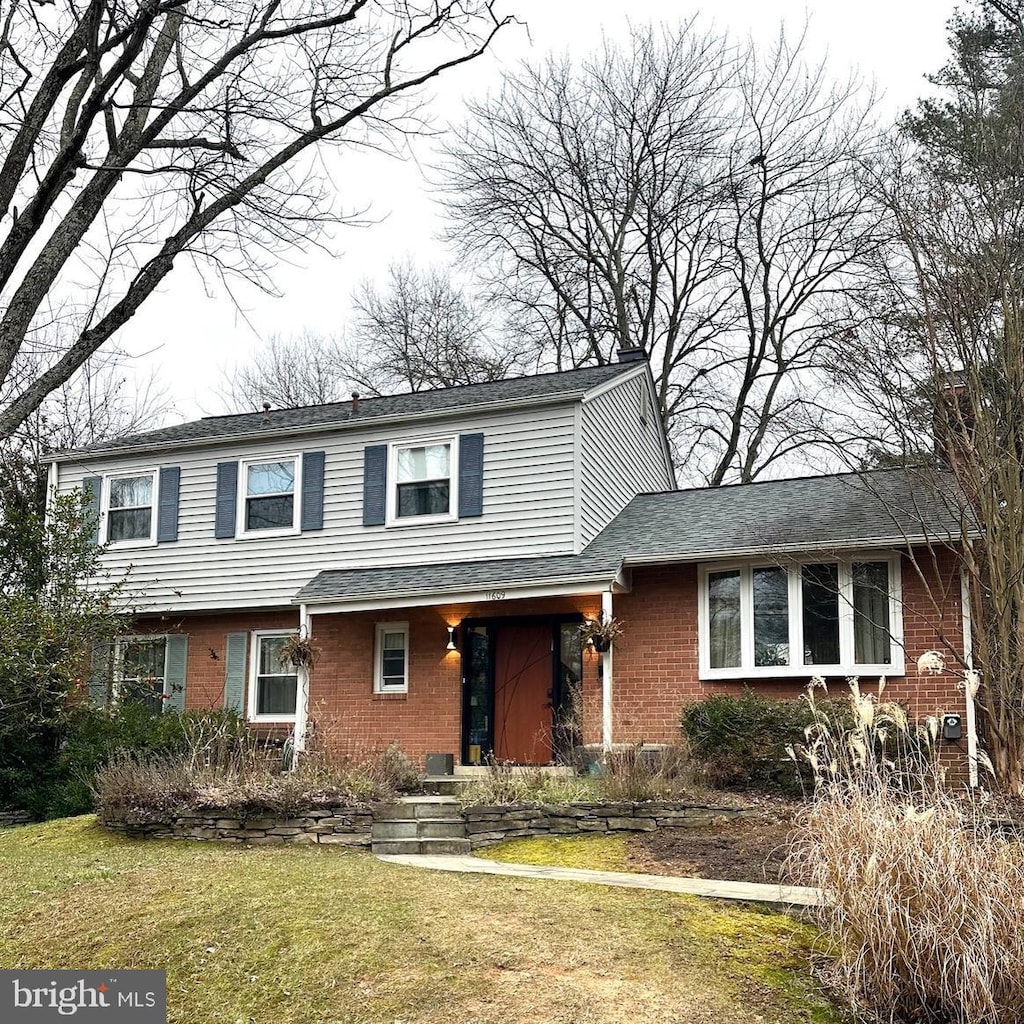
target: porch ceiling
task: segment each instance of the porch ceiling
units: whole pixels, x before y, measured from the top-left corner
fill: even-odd
[[[466,561],[409,566],[389,566],[323,571],[298,592],[293,602],[311,605],[368,606],[378,602],[387,606],[480,600],[481,594],[500,590],[509,599],[550,594],[598,593],[608,589],[623,589],[621,558],[607,555],[565,555],[549,557]]]

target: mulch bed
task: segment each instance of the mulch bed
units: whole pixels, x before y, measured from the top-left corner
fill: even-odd
[[[768,797],[750,801],[759,816],[751,818],[718,821],[705,826],[663,829],[630,837],[627,848],[630,869],[634,871],[736,881],[800,884],[798,879],[785,876],[782,867],[787,854],[794,816],[799,805]]]

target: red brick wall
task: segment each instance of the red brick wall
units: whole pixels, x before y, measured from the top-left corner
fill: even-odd
[[[454,753],[458,761],[461,749],[461,654],[447,651],[448,627],[468,618],[582,613],[594,617],[600,608],[600,597],[524,600],[314,616],[310,626],[314,641],[323,651],[312,672],[310,682],[310,717],[317,741],[338,752],[358,754],[382,749],[394,740],[413,758],[420,761],[427,752]],[[227,633],[298,626],[298,609],[275,612],[236,613],[138,621],[138,632],[189,633],[186,705],[190,710],[223,707],[225,639]],[[373,661],[376,623],[409,622],[409,688],[407,694],[373,694]],[[589,672],[593,672],[594,657],[590,655]]]
[[[380,749],[394,739],[415,760],[430,752],[453,753],[458,762],[461,750],[461,654],[447,651],[447,625],[456,625],[467,618],[581,613],[590,616],[598,614],[599,598],[566,598],[399,609],[389,612],[367,612],[316,616],[312,623],[312,635],[325,652],[314,669],[311,680],[311,716],[329,746],[336,749]],[[373,659],[376,624],[383,621],[409,622],[409,685],[407,694],[373,694]]]
[[[714,693],[739,693],[745,681],[701,681],[698,676],[697,568],[691,565],[633,569],[632,592],[614,597],[614,612],[625,624],[625,634],[616,647],[614,657],[614,737],[617,742],[671,742],[678,738],[679,712],[684,705]],[[915,718],[947,711],[962,712],[963,696],[956,691],[955,657],[962,649],[959,573],[949,551],[934,555],[915,548],[914,557],[904,557],[901,570],[904,597],[903,620],[908,675],[887,679],[886,696],[905,703]],[[795,697],[801,693],[812,673],[805,678],[778,680],[757,679],[746,682],[754,689],[772,696]],[[915,664],[920,654],[929,649],[943,649],[949,669],[942,677],[918,677]],[[829,679],[830,693],[845,693],[844,679]],[[878,680],[864,678],[865,689]]]
[[[333,749],[355,753],[382,749],[393,740],[418,761],[428,752],[450,752],[459,757],[461,745],[461,654],[446,651],[447,626],[471,618],[579,613],[592,618],[600,609],[599,596],[415,608],[315,616],[312,622],[313,639],[323,652],[311,675],[310,714],[318,740]],[[743,682],[700,681],[698,677],[696,568],[690,565],[633,570],[633,591],[614,597],[614,614],[625,622],[625,632],[614,651],[614,738],[616,742],[674,742],[678,737],[679,714],[684,705],[712,693],[740,691]],[[889,680],[888,694],[906,703],[914,717],[962,708],[952,670],[940,677],[917,677],[915,663],[921,652],[932,648],[959,651],[962,636],[958,577],[951,555],[934,562],[918,552],[927,586],[909,558],[903,561],[904,629],[910,675]],[[225,635],[230,632],[298,626],[298,611],[290,610],[193,616],[176,620],[143,620],[138,628],[155,632],[184,632],[190,635],[186,695],[188,709],[223,706]],[[410,623],[410,678],[408,694],[373,694],[373,660],[376,623],[386,621]],[[601,686],[598,656],[588,650],[584,656],[584,742],[597,743],[601,738]],[[753,688],[775,696],[797,697],[807,679],[751,681]],[[843,680],[830,680],[832,693],[843,687]]]

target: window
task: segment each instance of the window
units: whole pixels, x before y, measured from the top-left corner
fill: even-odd
[[[699,617],[700,670],[702,678],[718,678],[904,672],[900,642],[902,625],[897,603],[899,588],[899,560],[865,557],[804,563],[787,567],[749,563],[725,567],[705,566],[700,570]]]
[[[246,461],[241,463],[238,535],[271,535],[298,532],[298,507],[296,496],[299,490],[300,462],[295,455],[281,458]]]
[[[165,679],[166,665],[166,636],[121,638],[117,643],[115,666],[115,693],[120,701],[144,704],[156,712],[163,709],[166,697]]]
[[[249,708],[249,719],[255,721],[292,722],[296,719],[298,692],[297,668],[290,663],[281,664],[281,652],[292,630],[268,632],[257,632],[253,634]]]
[[[457,461],[457,444],[454,438],[392,446],[388,479],[393,481],[388,498],[388,520],[389,524],[451,520],[456,517],[457,503],[457,484],[453,469]]]
[[[408,691],[408,640],[409,632],[407,623],[379,623],[376,628],[374,685],[375,693],[403,693]]]
[[[155,528],[156,524],[155,507],[156,477],[155,471],[129,475],[109,476],[106,481],[106,501],[104,542],[112,544],[145,544],[155,542]]]

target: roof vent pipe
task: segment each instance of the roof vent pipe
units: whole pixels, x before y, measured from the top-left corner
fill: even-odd
[[[352,414],[357,414],[359,411],[360,397],[358,392],[352,392],[351,395],[352,402],[351,409]]]
[[[270,412],[271,408],[271,403],[265,400],[262,405],[262,410],[264,415],[266,415]]]
[[[641,361],[645,361],[647,357],[645,351],[639,347],[632,347],[628,348],[620,348],[617,353],[618,363],[625,363]]]

